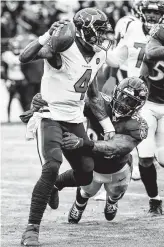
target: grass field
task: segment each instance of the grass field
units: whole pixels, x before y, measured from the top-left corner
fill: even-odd
[[[60,194],[60,205],[58,210],[54,211],[47,207],[41,226],[40,233],[40,242],[46,247],[120,247],[164,247],[164,216],[152,218],[147,215],[148,205],[148,199],[141,181],[136,182],[132,181],[125,196],[119,203],[119,210],[115,219],[111,222],[107,222],[104,217],[103,213],[105,202],[91,199],[81,221],[78,225],[68,225],[67,220],[68,212],[75,198],[75,188],[70,188],[64,189]],[[13,125],[2,125],[1,130],[1,152],[2,156],[1,169],[1,215],[1,247],[20,246],[20,239],[27,223],[32,189],[40,175],[41,169],[40,163],[36,149],[35,141],[26,142],[25,137],[25,126],[20,124]],[[158,168],[158,177],[159,191],[162,198],[164,198],[164,169]],[[69,167],[66,161],[64,161],[60,170],[63,171]]]

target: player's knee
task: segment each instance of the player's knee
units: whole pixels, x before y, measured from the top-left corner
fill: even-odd
[[[54,160],[52,160],[48,162],[43,166],[42,173],[42,177],[47,178],[50,180],[52,180],[56,181],[56,179],[58,175],[59,170],[61,163],[61,162]]]
[[[56,160],[58,162],[62,163],[62,161],[63,161],[61,148],[58,146],[55,147],[55,145],[53,148],[49,149],[47,155],[49,160],[53,160],[52,159],[55,161]]]
[[[154,157],[144,158],[140,158],[139,156],[139,165],[144,167],[147,168],[145,167],[150,167],[153,163],[153,161]]]
[[[163,168],[164,166],[164,147],[157,149],[156,156],[158,162]]]

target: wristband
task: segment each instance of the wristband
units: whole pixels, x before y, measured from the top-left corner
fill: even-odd
[[[47,45],[47,43],[51,37],[51,36],[48,31],[41,36],[39,36],[38,41],[40,44],[40,45],[44,46],[46,43]]]
[[[113,125],[110,119],[111,118],[106,118],[98,122],[101,124],[101,125],[104,131],[104,133],[113,132],[115,132],[114,126]]]

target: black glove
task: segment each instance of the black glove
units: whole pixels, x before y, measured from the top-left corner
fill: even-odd
[[[31,105],[32,106],[32,110],[33,108],[37,111],[44,106],[48,106],[48,104],[44,99],[43,101],[42,97],[40,93],[38,93],[33,97]]]
[[[31,109],[23,113],[19,116],[22,122],[24,123],[28,123],[29,120],[33,115],[35,111],[34,109]]]
[[[83,138],[80,138],[75,135],[75,134],[67,132],[66,131],[63,135],[62,146],[64,149],[73,150],[71,149],[76,149],[83,146]]]

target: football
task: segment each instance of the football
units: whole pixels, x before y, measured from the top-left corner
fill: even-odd
[[[73,43],[75,38],[76,32],[76,28],[73,22],[68,22],[67,24],[63,26],[59,26],[53,33],[51,39],[51,46],[54,51],[61,52],[67,50]]]

